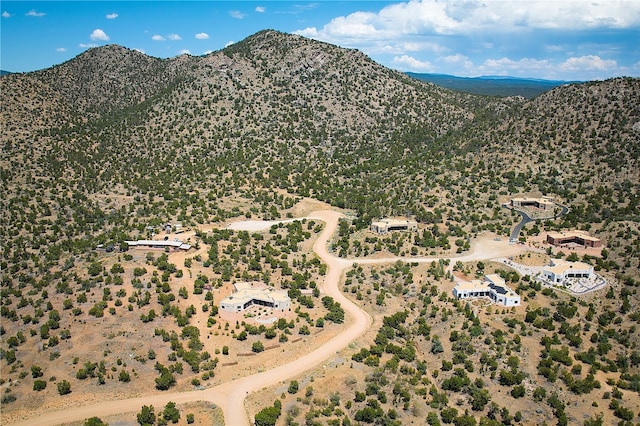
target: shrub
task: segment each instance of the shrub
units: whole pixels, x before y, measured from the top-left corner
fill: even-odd
[[[177,423],[178,422],[180,418],[180,414],[178,409],[176,408],[175,403],[170,401],[166,405],[163,412],[163,417],[165,420],[169,420],[173,423]]]
[[[137,422],[141,425],[151,425],[155,424],[156,420],[156,416],[154,412],[154,408],[153,405],[147,406],[146,405],[142,407],[141,412],[137,414]]]
[[[256,353],[260,353],[260,352],[264,351],[264,346],[261,341],[257,341],[252,344],[252,351]]]
[[[126,383],[130,382],[130,374],[125,370],[121,370],[119,374],[119,381]]]
[[[176,381],[175,377],[171,373],[166,367],[161,373],[160,377],[155,379],[156,388],[160,390],[166,390],[175,385]]]
[[[34,381],[33,388],[34,391],[40,391],[45,389],[47,385],[47,382],[39,379]]]
[[[61,395],[65,395],[71,393],[71,386],[69,382],[65,380],[63,380],[57,384],[57,389],[59,394]]]
[[[520,398],[525,396],[525,389],[523,385],[517,385],[516,387],[515,385],[511,391],[511,395],[515,398]]]

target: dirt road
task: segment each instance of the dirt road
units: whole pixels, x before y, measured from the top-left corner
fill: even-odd
[[[370,316],[344,296],[339,290],[339,284],[344,270],[355,263],[368,264],[394,262],[399,260],[410,262],[431,262],[439,258],[405,258],[393,257],[381,259],[340,259],[330,254],[327,248],[329,240],[337,228],[341,213],[327,210],[312,212],[307,219],[325,221],[326,225],[312,248],[328,266],[324,283],[320,287],[321,292],[339,302],[345,311],[347,328],[324,345],[292,362],[273,369],[229,382],[207,389],[198,391],[161,393],[119,400],[108,401],[65,410],[54,411],[26,418],[15,424],[29,426],[60,424],[86,419],[94,416],[103,417],[117,413],[138,412],[143,405],[152,405],[159,408],[171,400],[177,404],[200,401],[212,402],[223,410],[226,425],[238,426],[251,424],[244,406],[245,397],[250,393],[280,382],[284,382],[322,363],[366,332],[372,321]],[[470,253],[452,259],[464,261],[478,260],[513,255],[524,248],[509,246],[504,242],[485,239],[477,242]],[[233,224],[233,229],[254,230],[268,229],[274,222],[245,221]]]
[[[223,411],[226,425],[250,425],[243,401],[249,393],[296,376],[321,363],[345,347],[353,340],[364,334],[371,324],[371,317],[341,294],[338,287],[343,272],[353,262],[332,257],[327,251],[327,243],[337,227],[341,214],[333,211],[312,212],[310,219],[326,221],[326,225],[315,244],[314,249],[318,255],[328,266],[325,282],[319,287],[322,293],[332,297],[341,304],[346,314],[348,327],[344,331],[316,350],[285,365],[260,373],[222,384],[215,387],[199,391],[165,393],[149,395],[122,400],[108,401],[71,409],[51,412],[25,419],[15,424],[33,426],[58,424],[81,420],[95,416],[102,417],[118,413],[137,412],[144,405],[151,405],[161,407],[171,400],[177,404],[198,401],[207,401],[218,405]],[[249,229],[261,229],[261,225],[254,222],[246,224]],[[239,223],[234,229],[244,229]]]

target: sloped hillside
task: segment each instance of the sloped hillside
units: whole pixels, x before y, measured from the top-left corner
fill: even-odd
[[[581,228],[600,233],[625,260],[625,265],[637,268],[638,264],[634,259],[640,252],[637,238],[627,239],[633,235],[637,236],[640,210],[640,106],[637,101],[640,91],[639,79],[619,78],[600,82],[567,85],[557,88],[513,109],[486,118],[482,132],[468,131],[464,134],[470,151],[475,151],[485,164],[492,164],[501,176],[510,193],[525,192],[532,190],[557,197],[571,207],[571,212],[556,225],[548,224],[553,229]]]
[[[163,60],[151,57],[139,52],[116,45],[110,45],[103,47],[90,49],[75,58],[60,65],[34,73],[34,77],[41,81],[61,96],[80,113],[90,118],[97,118],[138,104],[160,92],[172,84],[175,79],[185,75],[185,71],[195,59],[186,55],[168,60]]]
[[[339,205],[363,210],[367,200],[353,200],[350,193],[360,193],[359,179],[369,182],[371,196],[380,200],[389,196],[389,182],[405,180],[405,173],[436,173],[423,169],[422,150],[432,149],[440,136],[472,119],[475,97],[453,93],[412,79],[379,66],[360,53],[272,31],[264,31],[225,50],[200,58],[179,57],[162,62],[116,46],[92,50],[65,64],[28,76],[44,83],[65,102],[67,108],[89,118],[86,124],[69,129],[66,124],[50,127],[35,140],[26,134],[15,148],[33,145],[46,158],[43,175],[66,182],[83,193],[106,192],[120,185],[130,194],[146,194],[149,190],[171,199],[188,188],[208,187],[208,181],[220,181],[227,172],[235,189],[252,182],[261,187],[277,186],[302,195],[312,195]],[[393,210],[393,200],[381,210],[377,205],[375,215]],[[14,178],[22,173],[20,164],[11,171]],[[99,117],[91,118],[91,111],[101,107]],[[34,171],[30,164],[24,164],[24,174]],[[396,168],[405,161],[412,164],[408,169]],[[410,197],[398,194],[407,202]]]
[[[542,193],[554,195],[563,203],[577,202],[562,227],[592,226],[602,221],[637,220],[638,130],[638,79],[622,79],[560,87],[529,102],[519,98],[486,98],[452,92],[377,65],[360,52],[273,31],[263,31],[227,48],[203,57],[182,56],[163,61],[117,46],[93,49],[65,64],[32,74],[3,77],[3,120],[8,123],[20,123],[24,108],[31,109],[31,117],[41,119],[3,127],[7,158],[24,159],[6,170],[6,194],[19,193],[18,183],[35,180],[45,186],[57,181],[80,199],[112,194],[186,202],[195,194],[236,194],[240,188],[249,188],[250,199],[259,191],[277,188],[302,196],[310,196],[356,212],[355,227],[364,228],[374,217],[410,213],[421,221],[442,226],[441,245],[446,247],[450,238],[465,238],[486,230],[507,234],[514,220],[499,209],[499,200],[516,193]],[[19,197],[9,196],[8,223],[21,224],[30,210]],[[211,206],[205,204],[182,209],[181,221],[206,222]],[[65,211],[66,200],[51,201],[51,211]],[[97,207],[90,216],[104,219],[113,213]],[[176,215],[175,208],[145,218]],[[23,90],[27,84],[43,90]],[[51,199],[47,191],[41,191],[44,200]],[[31,103],[26,93],[36,93]]]

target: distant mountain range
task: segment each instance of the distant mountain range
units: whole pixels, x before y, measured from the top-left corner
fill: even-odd
[[[422,81],[426,81],[450,89],[474,94],[494,96],[522,96],[529,99],[533,98],[556,87],[567,84],[580,82],[576,81],[544,80],[540,79],[494,76],[468,77],[460,77],[443,74],[436,74],[414,73],[408,72],[407,75]]]
[[[5,75],[9,75],[13,73],[8,71],[2,70],[0,70],[0,77]]]

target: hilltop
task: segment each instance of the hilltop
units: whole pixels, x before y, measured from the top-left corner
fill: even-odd
[[[639,364],[637,345],[640,200],[640,80],[629,78],[562,85],[529,100],[519,97],[490,97],[450,90],[383,67],[360,52],[267,29],[208,56],[159,59],[116,45],[94,48],[62,64],[38,72],[6,75],[0,79],[0,125],[2,149],[2,350],[3,421],[47,409],[152,392],[154,385],[181,391],[210,386],[285,362],[274,354],[275,336],[288,358],[311,350],[343,330],[335,304],[321,293],[327,269],[312,249],[324,224],[313,220],[290,222],[257,232],[227,230],[228,223],[246,219],[273,220],[305,217],[314,210],[334,209],[346,214],[330,244],[330,252],[344,259],[424,256],[443,259],[426,264],[353,265],[345,273],[342,290],[375,319],[373,329],[339,356],[345,357],[314,391],[278,389],[256,397],[262,406],[284,394],[283,407],[299,423],[308,414],[326,410],[331,420],[374,414],[389,421],[424,420],[430,411],[439,419],[475,417],[526,424],[541,416],[581,422],[602,416],[608,423],[637,415]],[[558,289],[544,288],[493,260],[447,263],[479,241],[505,242],[518,217],[501,205],[513,197],[547,195],[571,210],[562,218],[537,222],[524,229],[522,262],[545,262],[562,257],[589,263],[611,283],[604,292],[577,298]],[[248,315],[234,323],[218,316],[219,303],[237,281],[258,281],[289,292],[293,310],[272,325],[258,324]],[[523,297],[523,307],[511,310],[459,303],[450,296],[453,276],[469,278],[500,272]],[[586,229],[605,243],[603,251],[570,252],[539,243],[546,231]],[[373,218],[407,215],[417,219],[419,232],[376,235],[367,230]],[[165,237],[192,243],[190,252],[126,250],[128,240]],[[187,232],[164,234],[165,223],[180,224]]]

